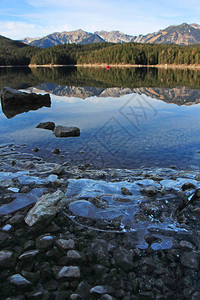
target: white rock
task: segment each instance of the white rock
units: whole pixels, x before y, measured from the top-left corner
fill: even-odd
[[[56,214],[66,203],[65,197],[64,193],[60,190],[56,191],[56,192],[43,195],[38,201],[35,205],[28,213],[25,218],[25,222],[30,226],[34,225],[36,223],[43,221],[50,222],[51,220]]]

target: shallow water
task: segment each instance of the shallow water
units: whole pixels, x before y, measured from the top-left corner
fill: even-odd
[[[63,161],[67,160],[75,164],[91,163],[94,168],[114,167],[119,168],[135,168],[143,166],[148,167],[167,167],[174,164],[181,169],[200,169],[200,154],[196,152],[200,149],[200,138],[199,134],[200,128],[200,92],[197,88],[198,80],[194,82],[195,88],[182,86],[167,87],[167,83],[161,84],[161,79],[166,77],[169,71],[164,69],[161,76],[153,73],[141,80],[142,71],[134,73],[136,79],[130,71],[129,77],[126,73],[118,74],[116,70],[111,70],[104,74],[104,83],[101,75],[100,79],[93,82],[89,73],[85,74],[78,70],[73,71],[73,76],[77,76],[81,84],[76,83],[77,77],[68,86],[68,81],[72,80],[68,71],[57,71],[59,76],[54,78],[55,72],[51,70],[35,70],[31,72],[30,82],[21,83],[21,89],[25,84],[27,91],[46,92],[51,92],[51,107],[42,107],[35,111],[31,110],[27,112],[21,113],[12,118],[8,119],[4,113],[0,111],[0,143],[26,144],[29,150],[36,147],[40,149],[37,156],[42,156],[46,159],[51,159],[53,149],[60,148]],[[51,131],[36,128],[39,122],[53,121],[57,125],[78,126],[81,131],[80,137],[72,138],[56,138]],[[128,88],[123,80],[119,81],[118,77],[110,83],[106,83],[106,75],[108,82],[114,74],[126,76],[129,83]],[[7,86],[13,75],[12,70],[7,75]],[[180,74],[184,83],[189,75]],[[148,82],[145,78],[150,78],[156,83]],[[64,75],[66,75],[66,81],[64,85]],[[15,85],[11,82],[11,87]],[[92,86],[85,85],[90,83]],[[94,77],[96,76],[93,69]],[[173,85],[172,81],[169,86]]]

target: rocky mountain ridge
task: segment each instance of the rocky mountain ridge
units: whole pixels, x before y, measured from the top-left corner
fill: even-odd
[[[64,44],[87,44],[103,42],[118,43],[125,43],[132,42],[141,43],[164,44],[173,44],[184,45],[195,44],[200,43],[200,25],[195,23],[191,24],[184,23],[180,25],[170,26],[164,29],[146,35],[142,35],[134,36],[125,34],[119,31],[97,31],[93,33],[87,32],[80,29],[74,31],[66,32],[68,31],[61,32],[57,32],[53,33],[41,38],[25,38],[21,40],[23,43],[43,48],[47,48],[55,45]]]

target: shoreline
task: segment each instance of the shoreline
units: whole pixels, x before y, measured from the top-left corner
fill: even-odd
[[[187,195],[195,188],[197,192],[200,186],[199,171],[179,171],[171,168],[159,169],[112,170],[97,171],[90,169],[82,169],[65,164],[61,166],[54,163],[48,163],[33,155],[26,155],[26,150],[20,151],[17,145],[5,145],[0,147],[0,154],[3,162],[0,176],[1,194],[2,199],[0,209],[0,256],[1,280],[0,299],[72,299],[106,300],[147,299],[189,299],[194,295],[199,297],[199,280],[200,250],[199,234],[196,228],[200,227],[198,198],[193,202]],[[115,215],[111,218],[105,214],[106,209],[110,214],[114,207],[120,209],[119,216]],[[127,219],[126,210],[130,215],[130,222],[122,224],[123,210]],[[111,188],[110,200],[105,198],[104,192]],[[88,190],[84,183],[93,183],[93,189]],[[193,280],[193,286],[191,291],[191,275]],[[97,189],[101,194],[95,196]],[[95,181],[98,185],[98,189],[94,185]]]
[[[126,64],[125,64],[109,64],[109,66],[115,68],[162,68],[166,69],[170,68],[175,69],[200,69],[200,65],[185,65],[167,64],[147,65]],[[45,67],[49,68],[60,67],[81,67],[88,68],[86,67],[97,68],[105,68],[108,64],[102,63],[100,64],[86,64],[66,65],[49,64],[41,65],[35,65],[31,64],[27,65],[16,65],[0,66],[0,68],[23,68],[21,67],[28,68],[36,68]]]

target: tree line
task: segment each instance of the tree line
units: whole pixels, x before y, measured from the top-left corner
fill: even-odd
[[[121,64],[127,64],[146,65],[169,64],[200,64],[200,44],[195,45],[183,46],[168,44],[170,45],[152,44],[144,44],[128,43],[126,44],[120,44],[112,45],[104,49],[100,49],[88,52],[81,53],[77,58],[77,63],[83,64],[86,63],[98,63]]]
[[[59,64],[63,65],[72,64],[99,64],[103,63],[112,64],[127,64],[146,65],[169,64],[200,64],[200,44],[184,46],[175,45],[145,44],[127,43],[121,44],[99,43],[98,44],[82,45],[61,45],[42,50],[32,57],[31,64]]]
[[[156,44],[148,44],[126,43],[122,44],[104,43],[98,43],[85,45],[75,44],[71,44],[59,45],[44,49],[31,46],[26,46],[21,43],[17,44],[8,42],[0,36],[0,65],[27,65],[31,64],[40,65],[49,64],[56,65],[95,64],[107,63],[105,64],[127,64],[146,65],[169,64],[184,64],[188,65],[193,64],[200,64],[200,44],[184,46],[180,45],[174,45],[170,44],[166,45]]]

